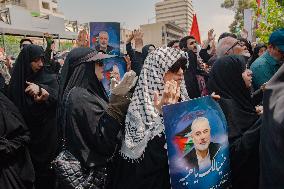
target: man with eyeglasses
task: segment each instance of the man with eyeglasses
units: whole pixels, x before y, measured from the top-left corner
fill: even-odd
[[[242,42],[239,40],[230,36],[223,38],[219,41],[219,42],[217,46],[216,53],[218,58],[222,57],[223,56],[234,54],[237,55],[242,55],[246,57],[250,57],[251,56],[244,42]]]
[[[269,43],[267,51],[260,57],[253,62],[251,66],[251,70],[253,71],[253,84],[254,90],[256,90],[260,88],[263,84],[270,80],[271,77],[277,72],[281,65],[284,60],[284,28],[277,30],[272,33],[269,39]]]

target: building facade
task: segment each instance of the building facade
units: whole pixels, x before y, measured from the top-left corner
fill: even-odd
[[[193,9],[192,0],[164,0],[164,1],[156,3],[155,6],[156,18],[156,22],[173,22],[183,29],[188,31],[191,26],[193,17],[194,10]]]
[[[179,40],[183,37],[185,36],[186,32],[186,30],[185,30],[174,23],[172,22],[157,22],[157,23],[141,25],[140,27],[143,33],[144,33],[143,40],[144,45],[151,44],[155,45],[156,47],[160,47],[165,46],[171,41],[175,40]]]
[[[56,0],[3,0],[0,2],[0,6],[3,7],[4,7],[7,5],[15,5],[19,6],[24,7],[28,10],[32,12],[33,15],[38,16],[52,15],[58,17],[64,18],[64,15],[58,9],[58,1]]]

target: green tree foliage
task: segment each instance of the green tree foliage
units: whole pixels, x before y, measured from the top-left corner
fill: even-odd
[[[61,43],[60,41],[60,46],[59,51],[63,51],[68,50],[69,51],[74,47],[74,43],[71,42],[73,41],[62,41]]]
[[[262,9],[258,10],[258,12],[260,15],[260,20],[258,24],[258,28],[256,30],[256,36],[259,38],[261,42],[267,43],[269,39],[270,34],[274,31],[280,28],[284,28],[284,6],[282,6],[275,0],[266,0],[266,6]],[[282,5],[284,1],[282,0]],[[257,13],[256,16],[257,18]]]
[[[234,20],[229,27],[231,33],[239,33],[243,27],[244,25],[244,11],[245,9],[254,8],[256,7],[256,1],[254,0],[224,0],[224,1],[221,5],[222,9],[223,8],[229,9],[235,12]]]
[[[8,35],[4,35],[4,43],[3,42],[3,38],[1,35],[0,38],[0,46],[3,48],[5,48],[5,51],[7,55],[11,55],[16,56],[18,55],[20,51],[20,46],[19,48],[20,41],[22,38],[23,37]],[[5,47],[4,45],[5,43]]]

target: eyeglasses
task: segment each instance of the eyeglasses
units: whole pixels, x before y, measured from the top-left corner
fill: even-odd
[[[230,50],[231,50],[238,45],[242,47],[246,45],[244,43],[240,41],[236,41],[225,53],[226,54],[228,54]]]

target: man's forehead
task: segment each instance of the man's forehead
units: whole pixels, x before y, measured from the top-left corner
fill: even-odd
[[[202,131],[206,129],[210,129],[210,127],[208,123],[204,121],[200,122],[199,122],[197,126],[196,124],[193,128],[192,126],[192,131],[197,132],[198,131]]]
[[[100,33],[99,36],[108,36],[108,34],[106,33]]]

